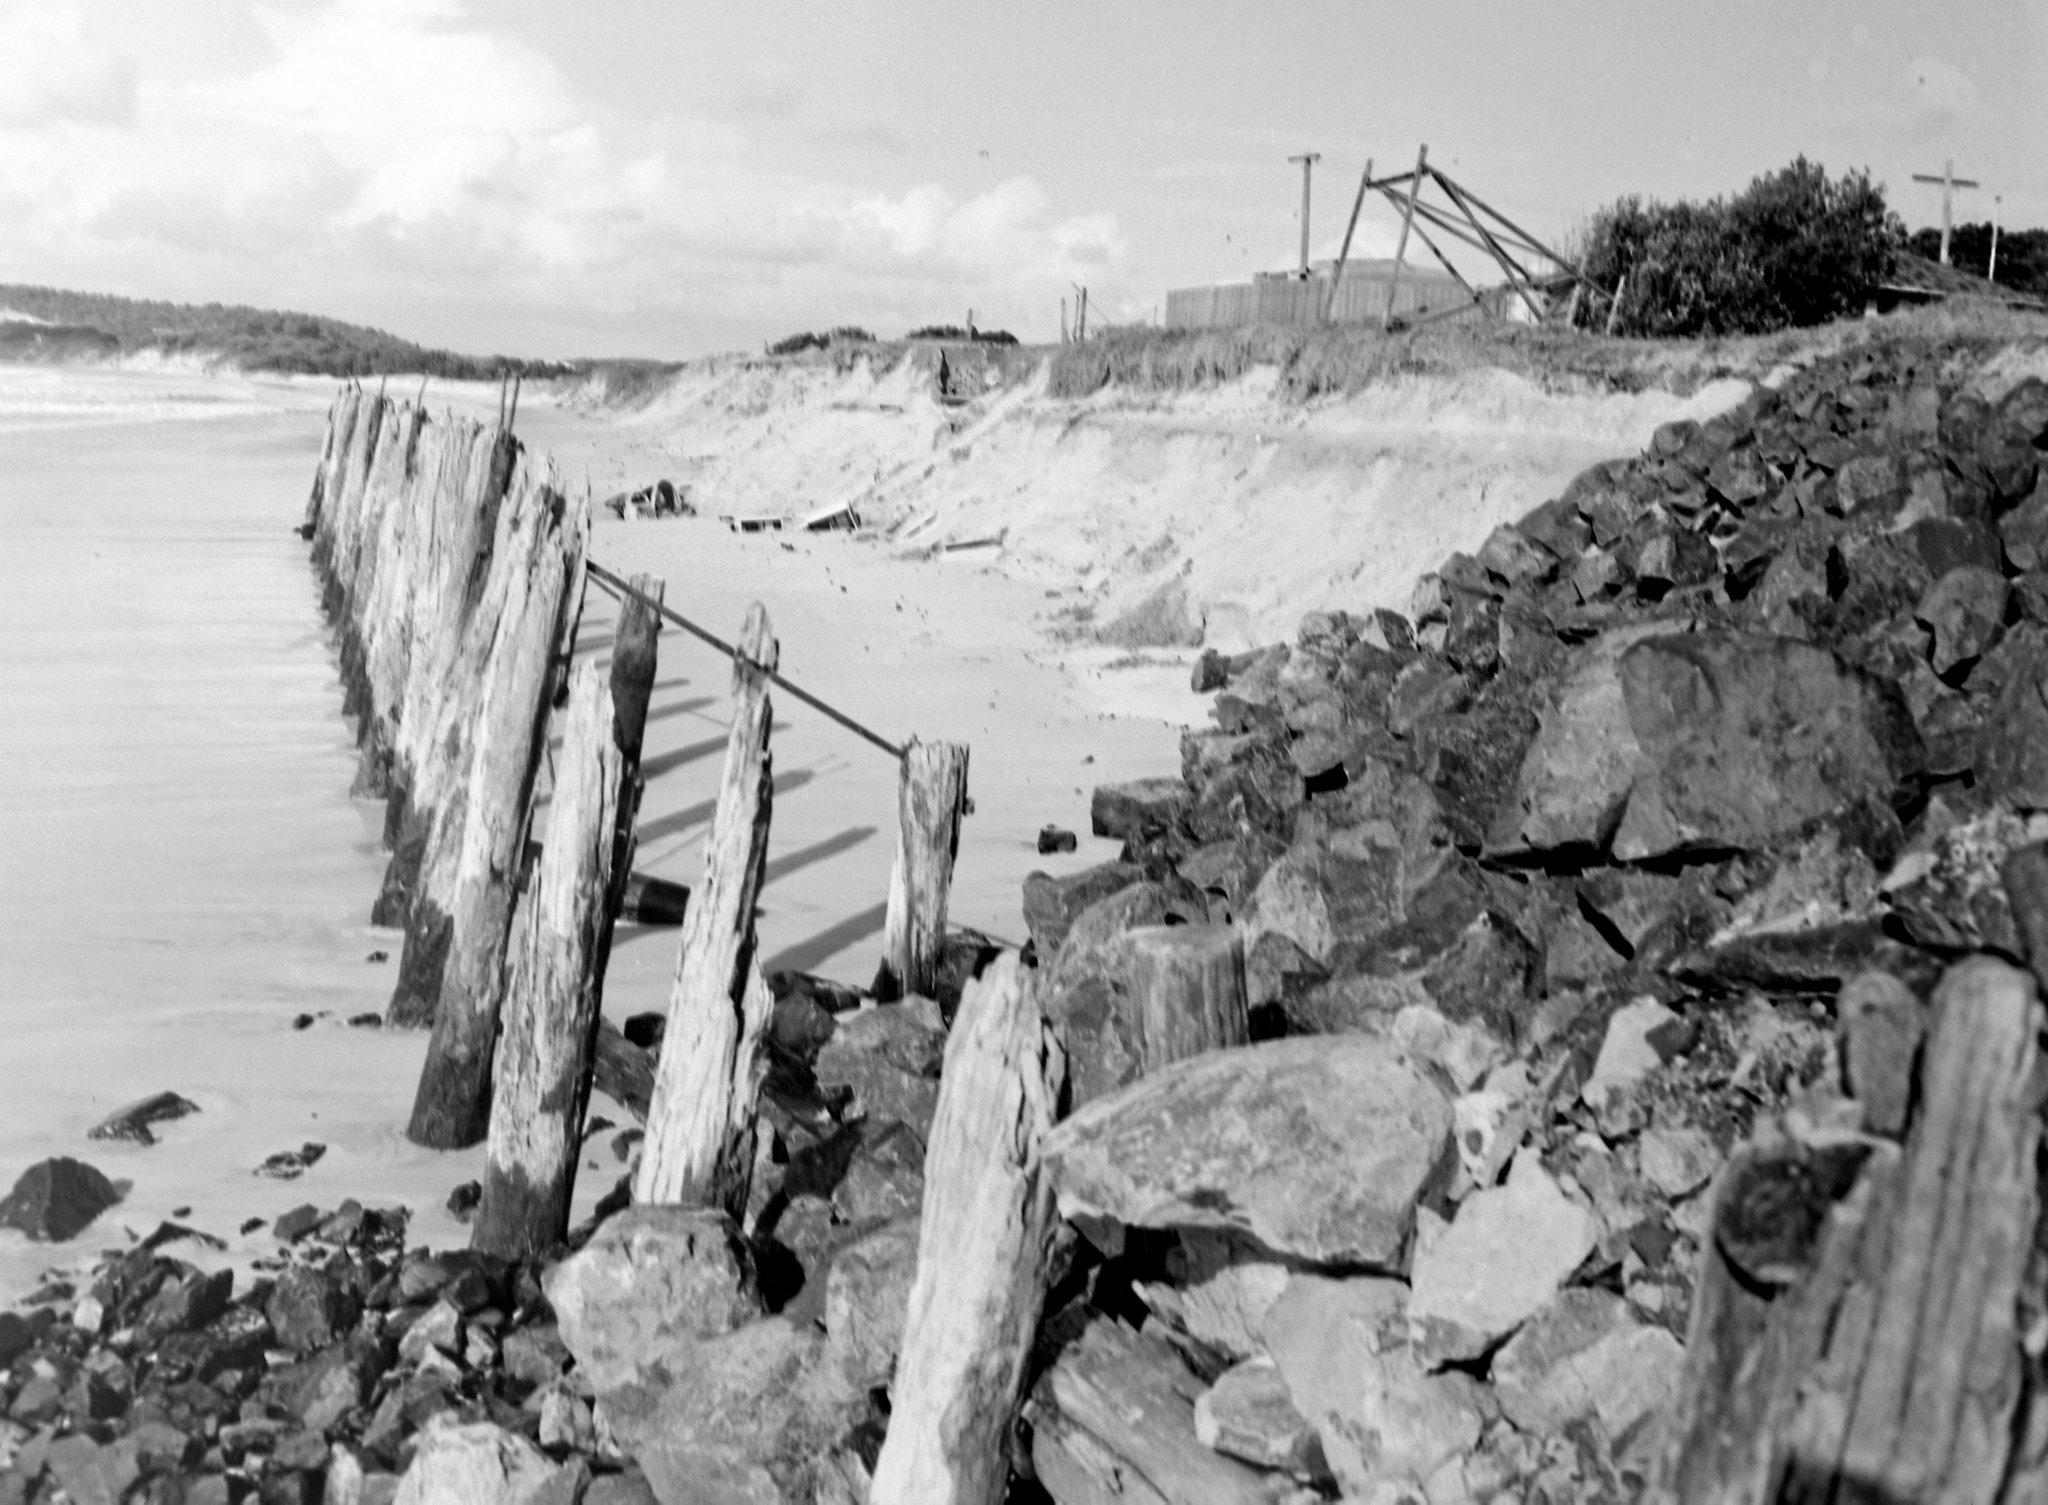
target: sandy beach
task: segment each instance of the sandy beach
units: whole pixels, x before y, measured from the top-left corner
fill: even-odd
[[[425,1036],[346,1025],[388,1001],[401,935],[366,924],[384,864],[381,805],[347,797],[356,759],[304,545],[296,536],[332,384],[192,374],[11,368],[0,375],[0,616],[10,639],[0,757],[16,795],[0,807],[0,901],[13,942],[0,953],[0,1168],[73,1154],[132,1184],[125,1202],[70,1245],[40,1245],[0,1232],[0,1295],[23,1295],[47,1267],[72,1265],[172,1217],[228,1240],[228,1259],[245,1260],[269,1245],[237,1228],[309,1200],[411,1206],[417,1238],[439,1245],[467,1237],[442,1204],[480,1166],[480,1151],[436,1155],[402,1138]],[[886,732],[970,741],[976,814],[967,823],[952,905],[956,922],[1020,938],[1019,884],[1029,870],[1086,865],[1114,852],[1086,834],[1091,786],[1176,767],[1178,723],[1199,713],[1181,661],[1105,671],[1105,651],[1057,652],[1033,626],[1046,604],[1041,588],[1003,578],[971,554],[914,562],[847,536],[733,535],[709,519],[627,524],[604,518],[592,554],[613,569],[665,575],[671,603],[718,632],[735,631],[750,599],[768,602],[790,677]],[[801,706],[777,707],[776,815],[761,926],[767,962],[863,984],[873,975],[894,832],[895,771],[884,756]],[[649,731],[641,869],[693,884],[723,750],[726,665],[700,643],[667,634]],[[614,1019],[665,1006],[678,932],[625,930],[611,970],[606,1009]],[[606,423],[527,399],[521,431],[571,465],[633,463]],[[147,1147],[87,1140],[91,1125],[131,1100],[168,1088],[201,1106]],[[252,1175],[265,1156],[312,1141],[327,1154],[296,1182]],[[1040,859],[1033,839],[1047,821],[1081,832],[1074,855]],[[594,594],[579,651],[608,651],[610,606]],[[601,1138],[578,1203],[608,1191],[619,1172]],[[448,389],[445,400],[474,411],[489,394]]]

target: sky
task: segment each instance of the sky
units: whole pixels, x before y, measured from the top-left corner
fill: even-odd
[[[2048,226],[2048,0],[1626,0],[1443,0],[1397,6],[1370,0],[1028,0],[162,0],[0,0],[0,281],[312,310],[473,353],[679,358],[847,323],[890,337],[920,323],[964,321],[1049,340],[1076,285],[1087,285],[1095,321],[1155,318],[1166,290],[1290,266],[1298,250],[1300,174],[1290,155],[1319,151],[1310,226],[1315,255],[1334,253],[1361,169],[1404,170],[1425,142],[1432,162],[1538,236],[1563,239],[1615,196],[1711,197],[1804,154],[1834,171],[1868,168],[1910,227],[1939,222],[1940,192],[1909,180],[1948,161],[1983,187],[1958,194],[1958,216]],[[1399,218],[1376,200],[1361,218],[1353,255],[1391,254]]]

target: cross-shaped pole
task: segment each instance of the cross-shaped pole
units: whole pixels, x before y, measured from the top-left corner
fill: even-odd
[[[1316,152],[1305,153],[1287,158],[1291,162],[1300,162],[1303,168],[1299,276],[1304,282],[1308,279],[1310,262],[1310,190],[1312,167],[1320,158],[1321,154]]]
[[[1941,175],[1913,174],[1913,181],[1942,185],[1942,230],[1939,259],[1943,266],[1950,265],[1950,247],[1952,223],[1952,195],[1956,188],[1974,188],[1980,186],[1975,180],[1955,178],[1953,159],[1948,159]]]

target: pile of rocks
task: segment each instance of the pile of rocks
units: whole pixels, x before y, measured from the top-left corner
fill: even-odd
[[[1420,582],[1411,615],[1312,613],[1295,643],[1200,663],[1216,725],[1183,738],[1181,776],[1097,790],[1095,831],[1125,839],[1123,861],[1026,889],[1047,1007],[1070,1053],[1075,1108],[1050,1147],[1061,1212],[1087,1236],[1088,1289],[1048,1324],[1048,1367],[1031,1404],[1038,1483],[1058,1502],[1106,1501],[1117,1473],[1146,1477],[1164,1498],[1277,1499],[1294,1487],[1375,1499],[1628,1499],[1671,1470],[1672,1430],[1712,1401],[1712,1376],[1687,1375],[1685,1341],[1700,1281],[1791,1285],[1873,1141],[1927,1134],[1914,1072],[1937,981],[1973,952],[2029,962],[2027,895],[2012,888],[2012,861],[2048,832],[2048,527],[2048,386],[1981,348],[1885,345],[1814,366],[1707,422],[1667,424],[1640,458],[1592,467],[1559,497]],[[1235,925],[1245,940],[1254,1044],[1139,1075],[1117,936],[1133,925],[1180,921]],[[1744,1143],[1790,1146],[1744,1239],[1714,1225],[1716,1174]],[[1813,1157],[1853,1145],[1832,1181]]]

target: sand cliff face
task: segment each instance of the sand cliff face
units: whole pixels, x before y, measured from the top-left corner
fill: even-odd
[[[802,514],[846,501],[901,546],[919,548],[999,537],[998,567],[1056,590],[1052,625],[1133,647],[1205,644],[1231,649],[1287,636],[1304,610],[1406,605],[1414,580],[1452,551],[1475,549],[1491,529],[1556,495],[1575,472],[1608,455],[1640,449],[1660,422],[1711,416],[1747,390],[1737,381],[1713,382],[1693,394],[1554,392],[1503,371],[1394,379],[1354,395],[1303,404],[1282,399],[1269,370],[1214,388],[1165,396],[1105,390],[1080,401],[1048,396],[1043,368],[951,407],[937,402],[929,373],[915,358],[848,369],[727,358],[690,367],[621,419],[669,454],[703,512]]]

